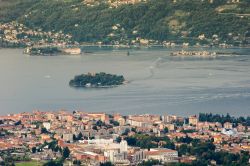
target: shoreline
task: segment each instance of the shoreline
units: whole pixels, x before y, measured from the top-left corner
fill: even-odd
[[[101,47],[99,48],[106,47],[110,47],[120,49],[133,49],[150,48],[181,48],[185,49],[192,48],[209,48],[214,49],[212,48],[219,49],[245,49],[250,48],[250,45],[244,46],[230,46],[222,47],[218,46],[200,45],[185,46],[176,44],[175,46],[165,46],[161,44],[143,45],[119,45],[105,44],[99,45],[101,44],[88,43],[84,43],[86,44],[72,45],[66,45],[62,47],[62,46],[53,45],[49,45],[39,46],[42,47],[51,47],[66,48],[70,48],[74,47],[78,48],[85,47]],[[0,47],[0,49],[24,49],[27,47]]]
[[[233,118],[238,118],[243,117],[245,118],[250,117],[250,114],[246,115],[235,115],[231,113],[227,112],[223,113],[219,113],[210,111],[205,111],[193,113],[186,113],[180,114],[173,112],[137,112],[139,113],[133,112],[128,112],[110,111],[91,111],[84,109],[70,109],[66,108],[48,109],[42,109],[34,108],[34,109],[27,111],[11,112],[13,113],[4,114],[0,113],[0,121],[2,117],[3,118],[9,117],[15,114],[33,113],[36,112],[53,113],[57,113],[62,111],[70,113],[74,111],[77,111],[89,113],[96,113],[115,114],[122,114],[123,116],[136,115],[162,115],[166,114],[172,116],[177,116],[183,118],[190,116],[202,114],[208,114],[224,116],[229,115]]]
[[[121,84],[117,85],[103,86],[85,86],[87,85],[83,86],[79,86],[69,85],[71,87],[77,89],[102,89],[113,88],[122,86],[126,85],[130,83],[131,82],[126,80]]]

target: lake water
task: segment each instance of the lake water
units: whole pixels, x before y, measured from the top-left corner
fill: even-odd
[[[35,109],[46,111],[53,111],[63,108],[71,111],[78,110],[92,112],[109,112],[107,113],[119,112],[123,114],[138,114],[142,113],[169,114],[173,114],[185,116],[201,112],[224,113],[229,113],[237,116],[244,115],[242,116],[250,115],[250,49],[222,49],[218,51],[237,52],[243,54],[238,56],[224,56],[214,59],[184,58],[174,58],[169,56],[172,49],[162,48],[154,48],[134,49],[130,50],[130,56],[127,56],[127,50],[121,50],[105,48],[93,48],[87,47],[83,50],[93,53],[86,53],[81,56],[55,56],[51,57],[37,56],[28,56],[23,54],[21,49],[0,49],[0,115],[4,115],[9,113],[30,112]],[[116,88],[98,89],[75,89],[68,86],[68,82],[76,75],[89,72],[105,72],[115,74],[122,74],[131,83]]]

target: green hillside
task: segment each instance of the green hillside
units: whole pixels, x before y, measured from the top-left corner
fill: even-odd
[[[81,42],[96,42],[100,41],[104,43],[130,43],[137,38],[150,39],[162,41],[188,42],[193,43],[199,41],[198,36],[204,34],[206,39],[201,39],[200,43],[225,42],[235,44],[245,42],[245,34],[250,28],[250,0],[243,0],[239,3],[227,3],[228,0],[214,0],[213,4],[205,0],[179,0],[175,3],[171,0],[151,0],[134,4],[119,5],[118,7],[110,7],[110,4],[105,1],[99,1],[90,5],[81,0],[2,0],[0,3],[0,22],[8,22],[16,20],[30,28],[42,28],[43,31],[60,31],[71,34],[74,40]]]

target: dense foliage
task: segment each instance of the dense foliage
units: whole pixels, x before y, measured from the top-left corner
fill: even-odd
[[[155,165],[159,165],[162,163],[158,160],[150,160],[146,161],[142,161],[144,162],[138,164],[138,166],[150,166]]]
[[[130,137],[126,137],[125,139],[130,146],[135,146],[146,149],[152,148],[156,148],[161,145],[162,147],[170,149],[175,149],[175,145],[174,144],[169,138],[165,136],[166,137],[159,137],[144,135],[140,134],[136,134],[136,135]]]
[[[179,139],[178,142],[183,142],[184,144],[177,148],[179,155],[193,155],[197,157],[197,161],[193,161],[195,162],[191,165],[209,165],[212,160],[217,161],[215,162],[219,165],[247,165],[249,158],[249,153],[247,152],[243,152],[235,154],[227,152],[221,151],[217,152],[215,149],[215,145],[210,141],[202,142],[201,140],[197,139],[192,139],[190,138],[186,139],[182,138],[184,139]]]
[[[16,149],[12,149],[4,150],[0,151],[0,156],[3,161],[1,163],[0,161],[0,165],[8,166],[9,165],[14,165],[15,162],[26,161],[30,161],[31,159],[29,155],[29,149],[25,148],[23,148],[16,151]],[[15,155],[15,154],[17,152],[21,155]]]
[[[217,152],[215,146],[212,141],[213,140],[203,141],[199,139],[194,139],[187,136],[188,137],[182,138],[178,138],[171,140],[167,137],[166,136],[162,137],[158,137],[140,134],[136,134],[133,136],[129,136],[125,137],[125,139],[128,143],[128,145],[133,146],[135,146],[146,149],[153,148],[162,147],[170,149],[176,149],[178,152],[179,156],[185,155],[189,156],[189,155],[198,157],[196,158],[198,159],[192,162],[194,163],[189,164],[175,163],[170,165],[177,166],[199,165],[204,166],[209,165],[212,160],[216,162],[219,165],[236,165],[234,166],[246,165],[248,164],[249,156],[249,152],[242,152],[235,154],[227,152],[221,151]],[[156,164],[160,164],[160,161],[150,160],[146,162],[143,162],[139,165],[144,166]],[[174,146],[174,142],[181,143],[181,145],[176,147]]]
[[[15,20],[19,17],[24,15],[30,7],[39,2],[41,0],[0,0],[0,22],[9,22]]]
[[[109,162],[101,163],[100,162],[100,166],[114,166],[114,164],[112,164],[112,163],[108,161]]]
[[[246,126],[250,126],[250,117],[233,117],[228,114],[226,116],[217,114],[207,113],[200,113],[199,116],[199,121],[206,122],[204,121],[211,122],[218,122],[223,123],[228,122],[235,123],[237,125],[238,123],[242,123],[241,124]]]
[[[64,160],[60,158],[60,159],[55,160],[51,160],[44,164],[44,166],[63,166],[63,164]]]
[[[93,74],[89,74],[91,73],[79,75],[77,76],[69,82],[69,85],[75,87],[107,87],[119,85],[123,84],[123,83],[125,80],[123,76],[114,75],[110,74],[107,74],[103,72],[99,73]]]
[[[227,4],[227,0],[214,1],[211,5],[208,0],[203,1],[199,0],[179,0],[175,3],[171,0],[151,0],[135,4],[130,4],[122,5],[116,8],[110,8],[108,4],[101,0],[99,5],[88,6],[80,0],[14,0],[9,1],[2,0],[0,7],[0,22],[4,22],[16,20],[32,28],[41,28],[46,31],[61,31],[72,34],[75,40],[81,42],[92,42],[101,41],[105,43],[111,43],[115,41],[124,42],[128,43],[137,37],[159,40],[159,41],[168,40],[172,40],[178,42],[197,42],[197,38],[200,34],[204,34],[207,38],[211,39],[214,34],[218,35],[221,41],[227,40],[229,42],[235,42],[232,37],[244,37],[245,32],[250,29],[250,17],[237,15],[242,14],[249,13],[250,9],[250,1],[246,0],[241,0],[241,4]],[[120,27],[115,30],[111,27],[118,24]],[[110,36],[111,32],[114,35]]]
[[[57,47],[32,47],[30,50],[29,54],[32,55],[54,55],[61,52]]]
[[[62,153],[63,159],[65,159],[69,157],[70,153],[70,151],[68,147],[67,147],[63,149]]]

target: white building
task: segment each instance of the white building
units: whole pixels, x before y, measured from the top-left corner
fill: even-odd
[[[225,129],[233,129],[233,127],[232,123],[228,122],[225,122],[223,125]]]
[[[163,163],[178,162],[178,152],[175,150],[168,149],[162,148],[157,148],[155,149],[151,149],[148,151],[147,149],[145,152],[147,160],[148,159],[159,160],[165,162]]]
[[[44,129],[45,128],[48,130],[50,130],[51,126],[52,125],[48,122],[43,122]]]
[[[142,121],[130,119],[128,119],[127,122],[129,124],[132,126],[141,127],[151,128],[153,125],[152,120],[151,122],[147,121]]]
[[[109,160],[110,161],[115,163],[118,162],[124,163],[123,162],[127,163],[127,159],[128,149],[127,141],[123,140],[119,143],[120,144],[116,143],[108,144],[108,146],[105,146],[104,156],[108,158]]]
[[[93,139],[91,140],[87,140],[81,141],[82,143],[87,142],[89,144],[94,144],[98,146],[99,145],[106,145],[113,144],[114,140],[113,142],[113,139]]]
[[[145,150],[140,150],[135,152],[131,155],[132,160],[131,158],[132,165],[138,165],[136,164],[146,159]]]
[[[223,128],[221,132],[221,133],[226,135],[229,136],[236,136],[238,133],[236,129],[229,129]]]
[[[73,134],[69,133],[64,133],[63,136],[63,140],[66,142],[73,142]]]

